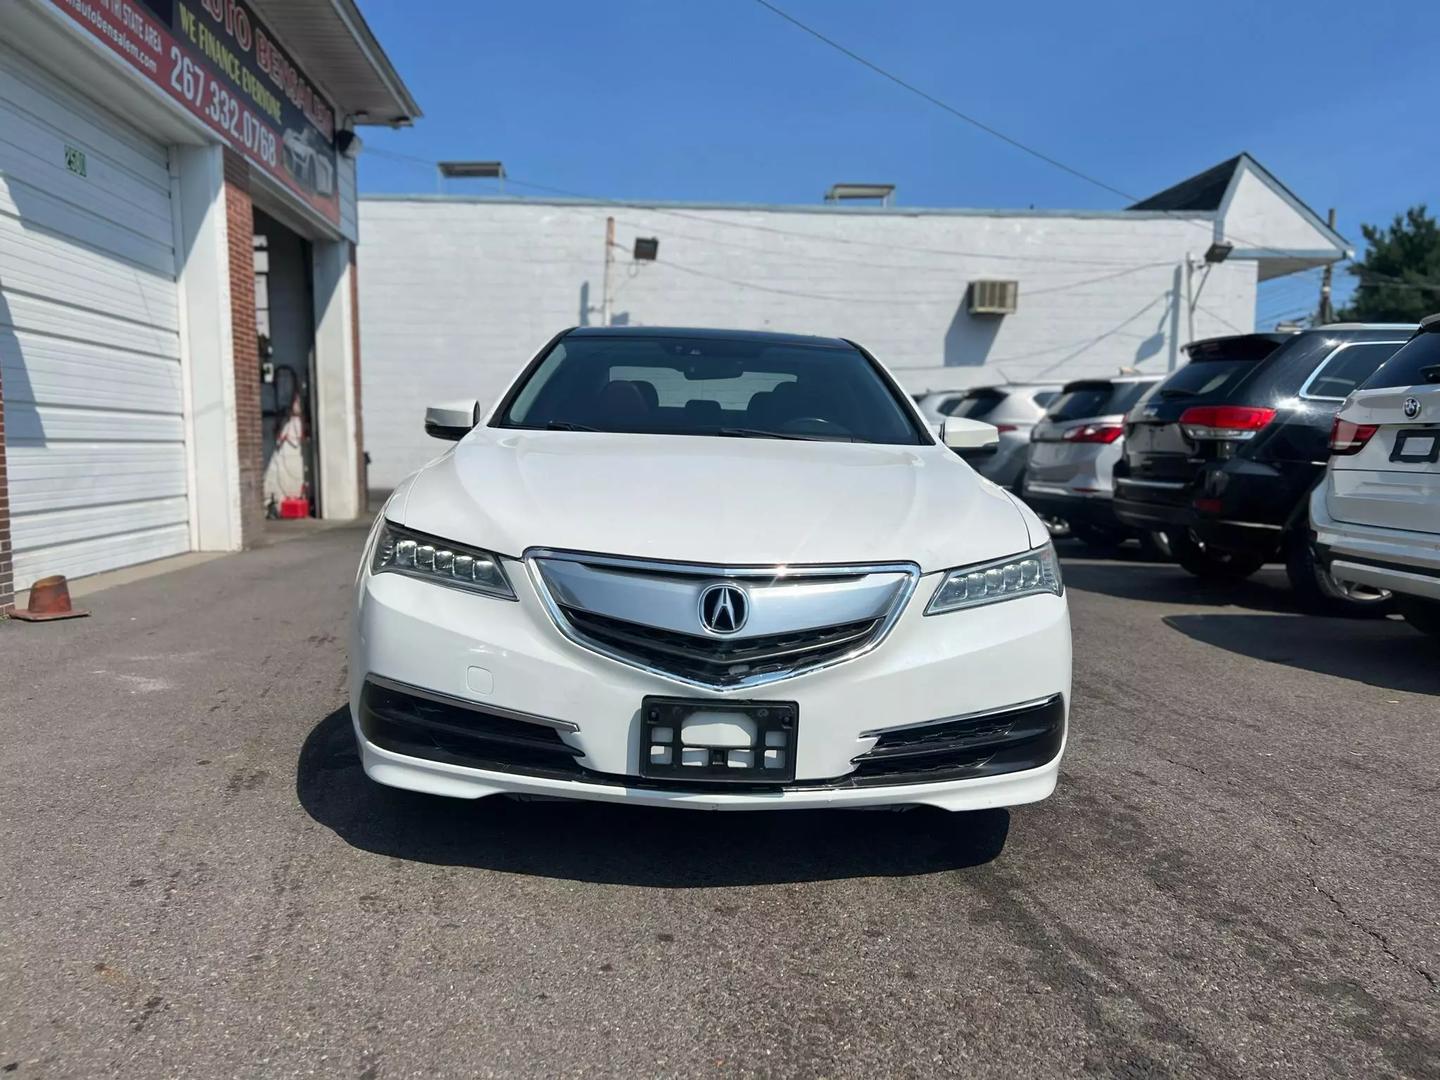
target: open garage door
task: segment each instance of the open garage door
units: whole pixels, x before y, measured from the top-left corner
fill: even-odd
[[[13,52],[0,46],[0,383],[3,387],[16,590],[45,574],[85,575],[190,550],[186,449],[173,224],[167,152],[116,117],[62,86]]]

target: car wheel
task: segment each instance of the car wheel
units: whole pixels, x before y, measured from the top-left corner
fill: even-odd
[[[1239,581],[1249,577],[1263,566],[1269,553],[1250,551],[1233,551],[1211,547],[1198,540],[1190,531],[1167,534],[1171,551],[1176,562],[1188,572],[1203,579],[1215,581]]]
[[[1372,586],[1346,582],[1334,577],[1317,557],[1306,531],[1297,529],[1291,533],[1286,552],[1286,571],[1292,587],[1305,608],[1319,614],[1380,617],[1388,614],[1394,607],[1392,593]]]
[[[1440,637],[1440,602],[1409,596],[1396,595],[1395,599],[1396,605],[1404,619],[1415,629],[1430,635]]]
[[[1162,531],[1144,530],[1138,534],[1138,540],[1143,558],[1149,561],[1167,562],[1173,561],[1174,557],[1168,534]]]

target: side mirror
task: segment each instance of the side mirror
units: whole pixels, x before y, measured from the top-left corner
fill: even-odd
[[[464,437],[479,423],[482,414],[479,402],[472,399],[445,403],[428,407],[425,414],[425,430],[427,435],[443,440],[456,441]]]
[[[999,443],[999,433],[996,427],[984,422],[964,417],[950,416],[944,419],[941,426],[941,441],[959,454],[963,458],[968,459],[990,456],[996,453]]]

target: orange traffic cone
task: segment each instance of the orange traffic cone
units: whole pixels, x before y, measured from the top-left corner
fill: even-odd
[[[35,581],[30,589],[27,609],[12,611],[12,617],[24,621],[39,622],[87,616],[90,612],[72,608],[67,579],[62,575],[55,575]]]

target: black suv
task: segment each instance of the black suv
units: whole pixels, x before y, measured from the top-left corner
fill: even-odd
[[[1249,334],[1198,341],[1187,347],[1190,362],[1167,377],[1126,417],[1126,454],[1115,470],[1115,509],[1120,520],[1136,527],[1164,533],[1177,563],[1200,577],[1237,580],[1250,575],[1272,558],[1283,555],[1292,585],[1309,606],[1333,611],[1382,606],[1386,594],[1337,582],[1316,562],[1309,543],[1307,509],[1311,490],[1323,479],[1332,420],[1346,396],[1409,339],[1413,326],[1338,324],[1292,334]]]

